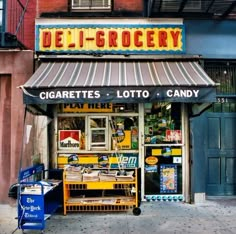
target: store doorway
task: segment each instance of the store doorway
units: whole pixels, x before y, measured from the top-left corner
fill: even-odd
[[[206,188],[206,194],[209,196],[227,196],[236,195],[236,140],[236,113],[207,113],[206,116],[208,128],[206,134],[204,134],[206,142],[207,173]]]
[[[144,131],[145,135],[144,160],[144,187],[146,200],[156,200],[160,201],[164,200],[173,201],[178,201],[183,199],[182,190],[182,167],[183,159],[182,150],[183,144],[182,135],[181,103],[169,103],[161,102],[159,103],[145,104],[144,111]]]
[[[201,114],[200,116],[193,117],[191,120],[191,161],[191,190],[192,195],[197,194],[204,194],[207,196],[236,196],[236,171],[235,173],[236,163],[236,120],[235,103],[231,102],[232,103],[215,103],[210,110]]]

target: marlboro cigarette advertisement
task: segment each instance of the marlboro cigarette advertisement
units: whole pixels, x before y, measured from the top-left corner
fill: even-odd
[[[70,149],[79,149],[80,147],[80,138],[81,134],[80,130],[61,130],[59,131],[59,135],[58,148],[61,149],[65,149],[63,150]]]
[[[181,130],[166,130],[166,141],[170,142],[181,143],[182,141],[182,135]]]

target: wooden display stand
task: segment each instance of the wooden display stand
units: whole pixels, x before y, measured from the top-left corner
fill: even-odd
[[[83,176],[80,172],[76,172],[70,173],[65,168],[63,175],[64,204],[64,216],[67,212],[88,211],[126,211],[133,208],[133,214],[138,216],[141,212],[139,207],[138,186],[138,182],[137,169],[133,169],[135,175],[131,176],[111,176],[115,174],[113,173],[105,179],[106,176],[101,177],[101,172],[93,176],[92,181],[84,181]],[[95,191],[95,196],[88,196],[84,195],[89,191]],[[113,192],[112,196],[104,196],[106,191],[111,191]],[[100,190],[102,192],[102,196],[97,196]],[[108,170],[113,171],[113,169],[105,169]]]
[[[39,230],[43,231],[45,227],[45,221],[55,212],[58,207],[60,203],[58,196],[58,192],[60,188],[61,181],[52,179],[44,180],[45,172],[43,163],[26,169],[21,171],[19,177],[20,181],[18,191],[18,228],[23,231],[27,229],[35,230]]]

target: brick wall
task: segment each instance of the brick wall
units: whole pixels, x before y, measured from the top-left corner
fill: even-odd
[[[41,13],[56,12],[67,12],[68,10],[68,0],[52,0],[54,1],[46,0],[37,0],[37,9],[38,9],[37,13],[37,17],[39,17]]]
[[[28,8],[27,6],[27,11],[24,18],[24,42],[23,44],[29,49],[34,50],[35,32],[35,25],[36,7],[36,2],[34,1],[29,1]]]
[[[9,1],[8,3],[7,16],[8,14],[7,21],[7,27],[8,25],[7,31],[13,34],[16,34],[18,40],[29,49],[34,50],[35,32],[35,18],[39,18],[42,13],[48,13],[53,12],[51,13],[62,12],[68,12],[68,7],[70,0],[52,0],[54,1],[46,0],[39,0],[33,1],[21,0],[22,4],[26,9],[23,20],[20,26],[19,25],[20,20],[22,16],[24,9],[22,9],[19,3],[15,0],[16,1]],[[126,11],[141,12],[143,9],[143,0],[113,0],[114,6],[114,11]]]
[[[29,49],[34,49],[34,26],[36,11],[36,2],[34,1],[29,1],[27,5],[27,0],[23,0],[21,1],[23,8],[22,8],[20,4],[15,0],[16,1],[8,1],[7,6],[7,27],[6,31],[12,34],[17,36],[18,41],[19,41]],[[25,9],[25,13],[23,17],[23,13]],[[23,20],[21,22],[22,16]]]
[[[114,10],[117,11],[135,11],[133,12],[137,11],[139,12],[143,10],[143,0],[114,0]]]
[[[37,17],[39,17],[41,13],[56,12],[66,12],[68,11],[68,7],[69,1],[67,0],[56,0],[52,1],[46,0],[37,0],[37,9],[38,9],[37,13]],[[114,4],[114,10],[117,11],[139,11],[139,12],[143,10],[143,0],[113,0]]]

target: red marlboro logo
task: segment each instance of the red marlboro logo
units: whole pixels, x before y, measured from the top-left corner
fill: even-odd
[[[166,141],[173,142],[173,141],[177,143],[181,143],[182,139],[182,135],[181,130],[166,130]]]
[[[80,131],[78,130],[60,130],[59,133],[59,148],[62,149],[66,149],[70,148],[74,149],[74,148],[78,149],[80,145]]]

